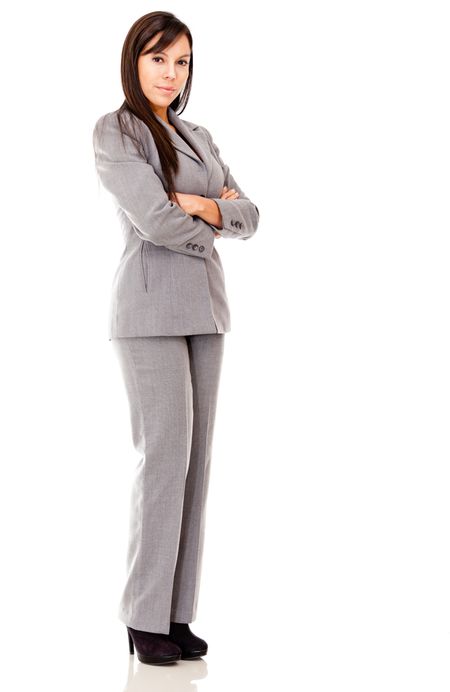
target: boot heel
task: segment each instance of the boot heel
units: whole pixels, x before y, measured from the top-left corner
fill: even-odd
[[[128,638],[130,654],[134,654],[135,649],[138,660],[142,663],[160,665],[177,661],[181,658],[182,650],[178,645],[170,641],[167,634],[135,630],[127,625]]]
[[[132,638],[130,634],[127,629],[129,645],[129,651],[130,655],[133,655],[134,653],[134,643]]]

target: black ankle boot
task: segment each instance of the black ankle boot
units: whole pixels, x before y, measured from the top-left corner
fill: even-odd
[[[206,641],[198,637],[191,632],[188,623],[181,623],[171,622],[169,634],[167,635],[170,641],[174,642],[182,650],[181,659],[185,660],[197,658],[206,654],[208,649],[208,646]]]
[[[174,642],[170,641],[167,634],[146,632],[133,629],[127,626],[130,654],[134,654],[134,649],[136,646],[137,655],[138,659],[143,663],[159,665],[173,662],[181,659],[181,649]]]

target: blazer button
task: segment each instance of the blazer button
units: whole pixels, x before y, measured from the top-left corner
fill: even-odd
[[[200,245],[199,248],[199,252],[203,252],[205,248],[203,245]]]
[[[192,243],[188,242],[186,245],[186,248],[190,248],[192,247]]]
[[[198,248],[198,244],[193,244],[192,247],[193,250],[196,250]]]

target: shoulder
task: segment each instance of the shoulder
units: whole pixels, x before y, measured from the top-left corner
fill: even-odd
[[[95,122],[92,134],[94,148],[105,146],[114,147],[118,146],[123,149],[128,149],[131,145],[134,147],[142,147],[143,143],[150,136],[150,131],[146,124],[139,118],[129,111],[121,108],[105,113],[98,118]]]
[[[119,108],[115,110],[102,115],[95,121],[94,130],[98,135],[105,127],[109,130],[120,132],[120,123],[131,126],[134,131],[138,130],[142,132],[149,131],[147,125],[138,117],[126,109]],[[203,133],[209,138],[211,137],[209,131],[202,125],[176,115],[181,122],[192,131]]]
[[[117,119],[119,109],[115,111],[109,112],[102,115],[95,121],[94,130],[98,131],[107,124],[112,126]]]
[[[94,133],[99,134],[106,129],[110,132],[120,133],[121,129],[121,122],[125,127],[130,126],[133,130],[140,129],[146,124],[141,120],[127,110],[119,109],[101,115],[96,121],[93,129]]]
[[[145,147],[144,143],[150,132],[145,123],[128,111],[121,108],[101,115],[95,122],[92,134],[92,139],[95,153],[98,154],[112,153],[117,156],[126,153],[132,153],[139,152],[141,157],[145,158]]]

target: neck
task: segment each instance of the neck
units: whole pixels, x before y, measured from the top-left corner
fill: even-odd
[[[153,112],[163,120],[167,123],[170,124],[170,122],[168,118],[168,114],[167,107],[164,107],[160,108],[152,108]]]

